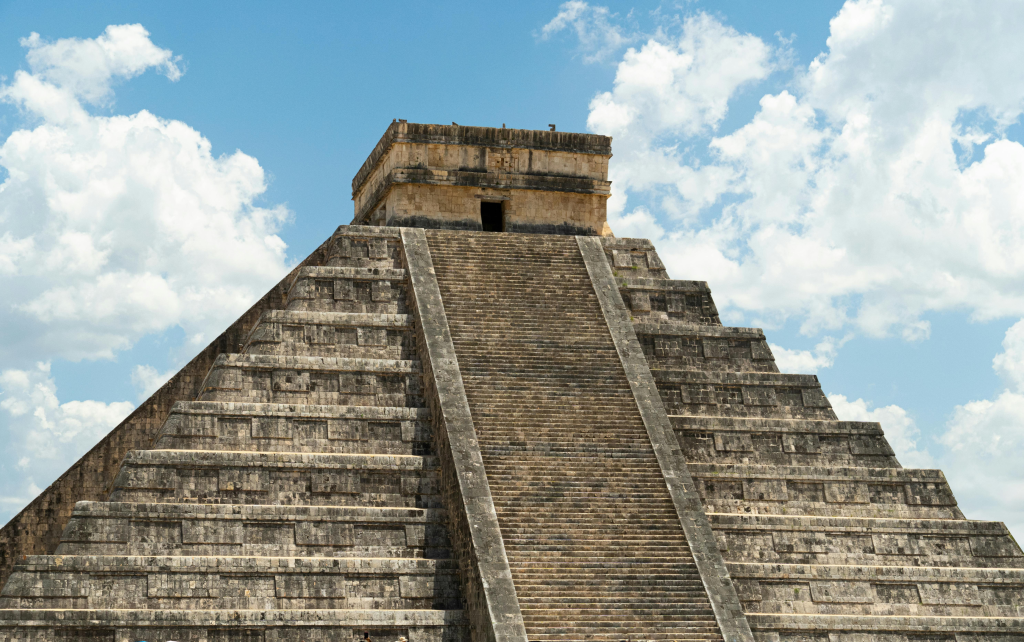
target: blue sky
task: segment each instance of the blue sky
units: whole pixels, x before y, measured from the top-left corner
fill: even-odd
[[[843,419],[881,420],[905,465],[944,468],[968,517],[1006,520],[1018,533],[1024,530],[1024,477],[1016,462],[1024,442],[1024,325],[1024,265],[1018,256],[1024,218],[1020,116],[1024,109],[1024,75],[1017,69],[1024,10],[1014,2],[893,1],[454,3],[447,4],[0,2],[0,180],[0,281],[7,303],[0,324],[0,429],[10,444],[0,459],[0,520],[11,516],[297,262],[352,216],[350,179],[391,120],[595,131],[614,136],[612,224],[617,234],[653,237],[674,277],[708,280],[728,324],[764,326],[784,370],[817,373]]]

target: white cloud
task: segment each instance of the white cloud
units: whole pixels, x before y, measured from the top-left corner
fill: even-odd
[[[830,337],[826,337],[823,341],[819,342],[812,351],[808,350],[790,350],[774,344],[770,344],[770,348],[773,354],[777,366],[782,373],[803,374],[815,374],[821,369],[830,368],[833,364],[841,343]]]
[[[1024,68],[1015,62],[1024,57],[1024,5],[1013,1],[849,0],[832,22],[827,51],[794,77],[788,90],[763,96],[756,116],[730,132],[717,131],[738,91],[778,70],[782,54],[753,35],[741,34],[704,13],[687,17],[680,37],[661,33],[622,57],[612,91],[597,94],[590,105],[589,129],[617,137],[611,172],[615,192],[610,202],[612,228],[634,220],[624,207],[630,194],[647,200],[641,218],[665,230],[658,247],[673,276],[712,281],[721,314],[730,321],[776,326],[793,317],[806,334],[851,330],[874,337],[897,333],[911,341],[927,339],[931,328],[922,316],[933,311],[965,310],[978,320],[1024,315],[1024,165],[1024,145],[1005,138],[1006,127],[1024,114]]]
[[[703,12],[686,18],[677,37],[668,37],[663,34],[650,38],[640,49],[630,48],[619,63],[612,91],[600,93],[591,101],[587,127],[593,131],[615,137],[616,147],[610,177],[616,187],[609,204],[612,214],[622,213],[628,191],[670,186],[694,192],[702,190],[715,194],[727,183],[732,171],[701,171],[681,163],[680,139],[708,132],[718,126],[725,117],[729,100],[743,85],[766,78],[773,68],[771,48],[754,36],[742,34]]]
[[[639,207],[628,213],[622,214],[612,213],[609,217],[609,224],[613,226],[619,236],[631,238],[644,238],[656,241],[664,237],[664,230],[653,215],[645,208]]]
[[[591,63],[604,60],[629,42],[632,38],[624,34],[621,27],[613,21],[615,17],[606,7],[592,6],[580,0],[571,0],[560,5],[559,10],[555,17],[541,28],[539,37],[545,40],[562,31],[571,30],[577,38],[584,62]]]
[[[1024,392],[1024,319],[1016,323],[1007,330],[1002,343],[1004,351],[993,358],[993,368],[1001,378],[1008,389],[1018,392]]]
[[[216,334],[287,271],[284,244],[275,232],[289,214],[283,206],[264,208],[255,203],[266,188],[266,177],[257,160],[239,151],[214,157],[210,142],[183,122],[164,120],[146,111],[124,116],[90,115],[79,99],[107,100],[112,79],[129,78],[155,66],[173,79],[180,75],[171,53],[153,45],[141,25],[110,26],[99,39],[66,39],[44,44],[36,34],[25,40],[32,73],[18,72],[10,85],[0,87],[0,96],[42,121],[36,128],[15,130],[0,147],[0,164],[9,173],[0,190],[0,283],[8,305],[0,310],[0,325],[8,330],[0,344],[0,360],[22,366],[35,360],[109,358],[147,334],[181,325],[195,348]]]
[[[928,451],[919,447],[920,432],[914,421],[903,408],[893,405],[872,409],[870,403],[860,399],[850,401],[845,395],[831,393],[827,396],[840,420],[849,421],[877,422],[881,424],[887,440],[902,465],[909,468],[933,468],[936,462]]]
[[[137,365],[133,370],[131,376],[132,382],[138,393],[138,399],[141,403],[149,397],[167,382],[178,370],[176,367],[161,373],[155,368],[147,364],[148,365]]]
[[[16,462],[15,471],[3,466],[5,496],[0,498],[0,512],[14,513],[41,491],[35,482],[48,484],[131,412],[135,406],[128,401],[109,403],[90,401],[73,401],[62,403],[58,400],[56,383],[50,374],[50,363],[38,363],[34,368],[24,370],[10,369],[0,372],[0,416],[7,432],[5,439],[6,460]]]
[[[991,400],[972,401],[956,407],[940,440],[948,449],[945,465],[946,473],[962,505],[970,505],[969,517],[1005,521],[1016,534],[1024,534],[1024,470],[1021,466],[1021,454],[1024,450],[1024,318],[1008,329],[1003,342],[1004,351],[993,358],[993,367],[1007,386]]]
[[[182,73],[177,64],[179,60],[169,51],[155,46],[149,38],[149,33],[141,24],[108,26],[102,35],[94,39],[68,38],[46,43],[37,32],[21,40],[21,44],[29,50],[26,56],[33,76],[38,80],[69,91],[73,95],[94,104],[108,102],[111,92],[111,82],[115,79],[129,79],[141,74],[150,68],[159,68],[172,81],[178,80]]]
[[[16,107],[30,125],[14,131],[0,145],[0,163],[7,176],[0,188],[0,289],[5,295],[0,311],[0,361],[6,368],[0,376],[0,429],[8,432],[6,457],[0,459],[0,482],[8,489],[0,499],[0,513],[11,514],[71,464],[133,409],[131,402],[61,401],[47,364],[53,359],[110,359],[145,336],[180,326],[186,338],[176,358],[181,360],[215,336],[287,272],[286,246],[276,233],[290,215],[283,205],[264,207],[257,202],[268,185],[259,161],[239,151],[215,156],[210,141],[183,122],[163,119],[145,110],[131,115],[95,115],[90,106],[110,107],[115,84],[155,68],[173,81],[182,75],[174,54],[153,44],[142,25],[109,26],[99,38],[45,41],[36,34],[24,39],[29,69],[15,72],[9,84],[0,85],[0,100]],[[140,365],[131,377],[143,398],[171,375]]]

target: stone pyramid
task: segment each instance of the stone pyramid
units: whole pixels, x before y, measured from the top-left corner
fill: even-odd
[[[626,640],[711,640],[777,642],[1006,642],[1024,640],[1024,555],[1002,523],[965,520],[941,472],[901,468],[877,423],[838,421],[814,376],[780,374],[760,329],[722,327],[706,282],[670,280],[650,241],[612,238],[604,218],[610,138],[582,134],[413,124],[393,122],[352,184],[357,215],[104,440],[0,531],[0,641],[227,642]]]

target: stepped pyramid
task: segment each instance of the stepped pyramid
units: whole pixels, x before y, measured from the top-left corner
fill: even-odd
[[[877,423],[838,421],[815,376],[780,374],[760,329],[722,327],[706,282],[670,280],[650,241],[613,238],[605,219],[611,139],[587,134],[417,124],[393,122],[352,183],[356,215],[193,361],[0,531],[0,640],[120,642],[534,641],[701,640],[777,642],[1006,642],[1024,640],[1024,555],[1002,523],[965,520],[941,472],[901,468]]]

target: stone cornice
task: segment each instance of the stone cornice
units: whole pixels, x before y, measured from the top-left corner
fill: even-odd
[[[475,146],[494,148],[510,148],[535,149],[611,156],[611,137],[592,134],[550,131],[410,123],[398,121],[389,126],[352,181],[353,198],[380,161],[394,143],[421,143]]]

